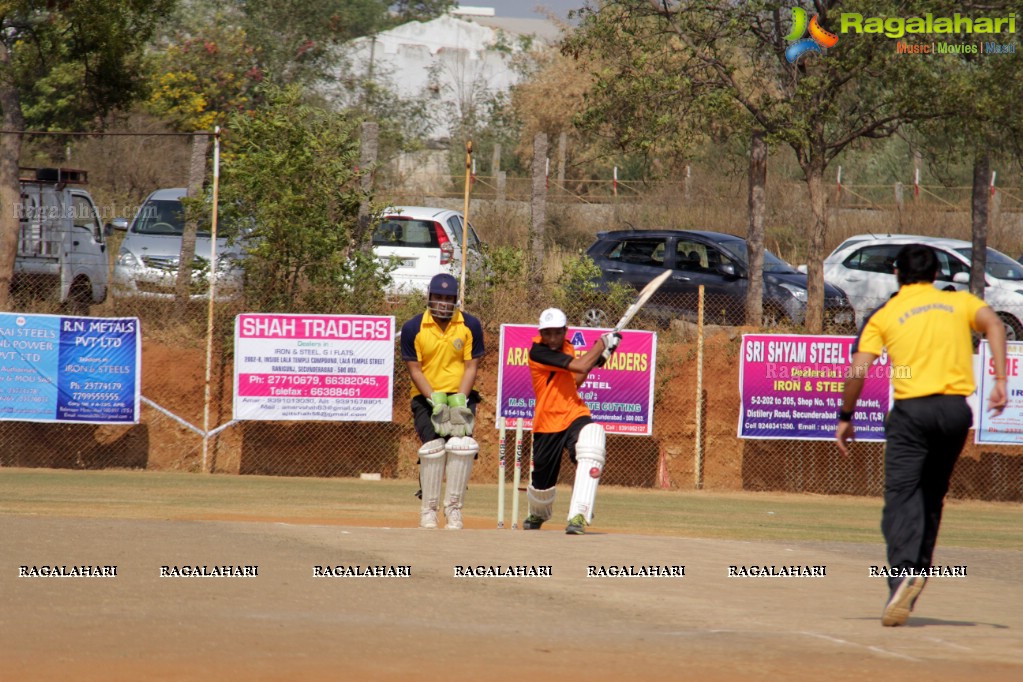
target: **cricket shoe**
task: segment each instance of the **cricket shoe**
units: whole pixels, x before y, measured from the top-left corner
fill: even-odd
[[[539,530],[541,527],[545,520],[534,514],[529,514],[524,520],[522,526],[524,530]]]
[[[566,534],[577,535],[585,534],[585,527],[586,523],[585,518],[582,514],[577,514],[571,518],[566,528]]]
[[[917,598],[924,587],[926,580],[923,576],[910,576],[901,580],[892,592],[889,600],[886,605],[882,618],[882,625],[888,627],[903,625],[907,620]]]
[[[460,530],[463,528],[463,524],[461,510],[457,508],[450,508],[445,511],[446,518],[447,520],[445,528],[452,530]]]
[[[437,514],[436,510],[430,509],[425,509],[421,511],[421,515],[420,528],[435,529],[438,527]]]

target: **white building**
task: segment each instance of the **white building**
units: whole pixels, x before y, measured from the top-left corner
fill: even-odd
[[[448,137],[459,119],[496,94],[509,90],[519,77],[512,64],[513,55],[519,54],[533,42],[552,42],[558,38],[559,27],[545,20],[497,18],[491,8],[463,8],[427,22],[411,22],[373,36],[356,39],[346,45],[343,62],[348,70],[342,79],[348,82],[377,82],[404,99],[425,98],[432,102],[435,113],[430,137],[435,139]],[[349,91],[346,97],[359,96],[358,92]],[[335,94],[344,97],[339,89]]]

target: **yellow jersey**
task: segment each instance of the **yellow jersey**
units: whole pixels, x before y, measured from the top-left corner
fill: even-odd
[[[951,292],[938,290],[930,283],[916,283],[902,286],[898,292],[868,318],[853,349],[880,356],[883,348],[887,348],[895,400],[935,395],[970,395],[975,389],[973,370],[973,347],[970,330],[977,330],[976,313],[987,305],[984,301],[966,291]]]

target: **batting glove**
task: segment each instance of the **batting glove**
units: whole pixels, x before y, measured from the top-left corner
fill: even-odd
[[[621,341],[621,334],[617,332],[610,332],[602,335],[601,340],[605,347],[597,363],[597,366],[603,367],[615,351]]]

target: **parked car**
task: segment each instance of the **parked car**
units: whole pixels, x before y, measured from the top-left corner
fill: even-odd
[[[940,264],[935,286],[945,290],[969,290],[972,253],[972,243],[964,240],[900,234],[876,235],[871,234],[851,237],[842,242],[824,261],[824,277],[827,282],[837,285],[846,291],[856,311],[861,326],[869,313],[884,303],[899,288],[893,270],[896,255],[904,245],[914,243],[925,244],[934,248]],[[1023,340],[1023,265],[993,248],[988,248],[985,269],[986,281],[985,300],[1004,322],[1008,340]]]
[[[605,289],[610,282],[620,282],[639,289],[666,268],[674,272],[644,309],[664,320],[679,317],[693,318],[697,309],[698,286],[703,285],[705,293],[705,319],[711,323],[742,325],[745,320],[745,302],[749,271],[746,240],[733,235],[706,231],[655,230],[622,230],[600,233],[586,253],[602,271],[601,284]],[[807,277],[765,249],[763,269],[764,318],[766,322],[802,324],[805,317],[807,298]],[[835,286],[825,285],[825,327],[831,330],[850,333],[855,331],[854,312],[844,292]],[[601,310],[588,311],[583,323],[592,326],[607,326],[610,321]]]
[[[127,229],[113,271],[114,295],[121,297],[174,298],[185,221],[182,200],[187,194],[186,188],[167,188],[157,190],[150,194]],[[240,293],[244,273],[241,262],[245,255],[241,241],[234,239],[227,229],[218,232],[217,245],[217,295],[231,296]],[[210,266],[212,239],[208,226],[200,225],[196,237],[193,265],[191,299],[202,299],[208,296],[210,276],[214,271]]]
[[[388,290],[392,293],[425,292],[432,277],[443,272],[459,275],[461,271],[463,224],[463,214],[458,211],[439,208],[412,206],[389,207],[372,235],[372,245],[375,256],[383,262],[397,265],[390,273],[392,283]],[[468,229],[467,257],[470,273],[483,267],[482,245],[470,222]]]

